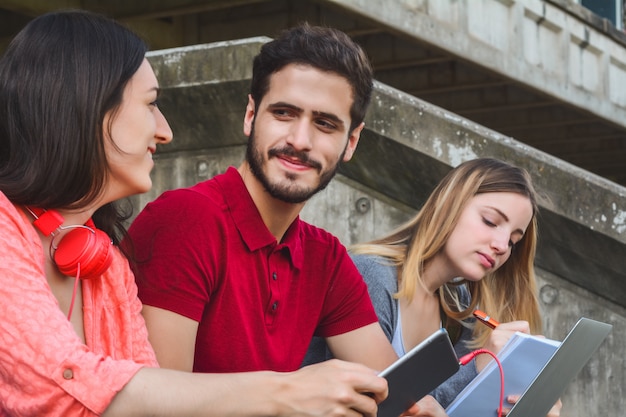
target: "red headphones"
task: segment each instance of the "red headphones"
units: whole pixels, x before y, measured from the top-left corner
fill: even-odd
[[[33,225],[45,235],[53,236],[51,247],[52,257],[60,272],[66,275],[88,279],[97,277],[103,274],[112,262],[112,241],[106,233],[96,228],[91,218],[83,225],[61,226],[64,220],[60,213],[54,210],[47,210],[36,208],[28,208],[35,218]],[[73,228],[54,247],[54,234],[59,230]]]

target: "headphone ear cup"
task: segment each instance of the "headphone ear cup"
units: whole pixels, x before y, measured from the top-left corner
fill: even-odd
[[[78,266],[80,263],[80,278],[89,279],[102,275],[111,264],[113,256],[112,243],[108,235],[104,232],[98,229],[93,229],[85,227],[81,227],[72,230],[65,235],[59,243],[54,254],[54,260],[58,268],[64,275],[71,276],[77,276],[78,270]]]

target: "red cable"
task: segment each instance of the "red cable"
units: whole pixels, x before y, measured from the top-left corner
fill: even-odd
[[[79,281],[80,275],[80,263],[78,263],[77,266],[77,275],[75,278],[74,286],[73,287],[73,291],[70,304],[67,318],[71,321],[71,317],[74,305],[75,300],[77,293],[77,289]]]
[[[467,354],[460,358],[459,362],[462,367],[467,364],[479,354],[487,354],[491,356],[496,362],[498,366],[500,375],[500,382],[501,380],[500,389],[500,398],[498,412],[498,417],[502,417],[502,412],[504,400],[504,374],[501,362],[494,353],[488,350],[484,349],[478,349],[474,351]]]

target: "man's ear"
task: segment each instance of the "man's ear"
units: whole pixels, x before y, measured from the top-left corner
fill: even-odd
[[[345,162],[349,161],[352,157],[355,151],[359,141],[361,133],[364,127],[364,122],[363,122],[354,129],[350,134],[344,155],[343,160]]]
[[[247,138],[251,133],[255,115],[255,101],[249,93],[248,98],[248,102],[244,116],[243,125],[243,132]]]

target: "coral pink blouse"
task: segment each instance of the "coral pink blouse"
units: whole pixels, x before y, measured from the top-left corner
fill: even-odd
[[[147,330],[141,314],[141,304],[137,297],[137,289],[126,258],[116,248],[112,265],[101,277],[82,281],[84,331],[86,343],[82,342],[61,310],[47,282],[44,271],[44,249],[30,219],[0,192],[0,415],[23,416],[91,416],[101,414],[117,394],[142,366],[158,367],[154,353],[147,339]]]

